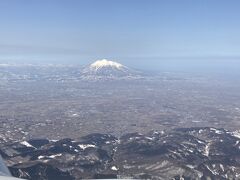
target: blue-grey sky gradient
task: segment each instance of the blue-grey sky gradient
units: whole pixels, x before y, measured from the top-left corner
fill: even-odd
[[[168,59],[199,58],[233,58],[238,59],[240,55],[240,0],[193,0],[38,0],[0,0],[0,61],[37,62],[76,62],[80,64],[84,64],[96,59],[107,58],[130,64],[137,61],[144,66],[147,61],[152,59],[152,62],[160,61],[168,61]]]

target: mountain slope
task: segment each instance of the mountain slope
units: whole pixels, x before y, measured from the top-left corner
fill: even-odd
[[[0,153],[1,153],[14,176],[30,179],[54,179],[54,174],[59,174],[59,179],[104,178],[125,178],[154,179],[215,179],[240,179],[240,140],[235,132],[231,132],[223,129],[207,128],[187,128],[175,129],[168,132],[163,131],[159,132],[155,131],[144,134],[135,133],[127,134],[119,138],[106,134],[91,134],[87,136],[73,140],[74,139],[64,139],[56,141],[42,140],[34,140],[22,142],[15,142],[2,145]]]
[[[84,68],[82,72],[82,76],[83,78],[94,79],[114,79],[133,78],[138,78],[140,77],[140,73],[137,71],[129,68],[121,64],[116,62],[104,59],[102,60],[98,60],[95,62]]]

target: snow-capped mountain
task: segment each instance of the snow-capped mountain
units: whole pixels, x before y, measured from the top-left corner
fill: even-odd
[[[112,61],[104,59],[100,60],[98,60],[88,66],[84,68],[82,72],[82,76],[85,78],[93,79],[106,78],[128,78],[139,77],[140,73],[137,71],[129,68],[117,62]]]

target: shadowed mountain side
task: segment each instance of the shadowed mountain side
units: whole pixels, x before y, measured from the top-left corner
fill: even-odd
[[[239,178],[240,172],[240,145],[239,132],[231,132],[223,129],[207,128],[187,128],[175,129],[167,132],[163,131],[159,132],[155,131],[144,134],[135,133],[127,134],[119,138],[106,134],[93,134],[73,140],[74,139],[65,139],[54,141],[43,139],[38,139],[20,142],[7,143],[1,146],[1,153],[14,176],[29,179],[53,179],[57,176],[60,179],[102,178],[129,178],[127,177],[146,179],[178,179],[182,178],[191,179],[235,179]]]

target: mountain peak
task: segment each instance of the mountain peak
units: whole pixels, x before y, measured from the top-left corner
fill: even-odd
[[[113,67],[118,69],[124,67],[122,64],[112,61],[105,59],[101,59],[103,60],[98,60],[91,64],[90,67],[91,68],[95,69],[96,70],[97,70],[104,67]]]
[[[121,64],[117,62],[112,61],[105,59],[101,59],[103,60],[98,60],[88,66],[83,69],[82,74],[82,78],[84,79],[91,80],[102,79],[100,80],[119,79],[135,79],[140,77],[140,73],[135,70]]]

